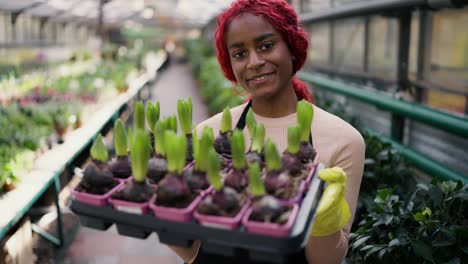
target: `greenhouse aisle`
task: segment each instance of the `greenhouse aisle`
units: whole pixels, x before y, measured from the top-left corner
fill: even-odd
[[[144,240],[131,238],[118,235],[114,225],[110,230],[103,232],[92,229],[81,227],[65,255],[63,264],[88,264],[92,263],[107,264],[125,264],[130,263],[147,264],[145,263],[176,264],[183,263],[183,261],[164,245],[160,243],[155,233]],[[161,72],[159,78],[155,83],[153,87],[151,101],[159,101],[161,105],[161,117],[176,114],[176,110],[177,100],[191,96],[193,101],[193,118],[194,125],[207,118],[208,111],[197,93],[197,88],[193,79],[189,68],[187,64],[171,64],[165,71]]]

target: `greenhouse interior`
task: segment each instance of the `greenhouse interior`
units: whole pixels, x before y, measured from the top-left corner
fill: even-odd
[[[150,263],[173,264],[204,263],[468,263],[468,0],[48,0],[0,0],[0,264],[52,263],[103,263],[107,264]]]

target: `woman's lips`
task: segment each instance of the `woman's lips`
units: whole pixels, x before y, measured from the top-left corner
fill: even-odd
[[[256,85],[260,85],[266,83],[270,81],[274,75],[274,73],[267,73],[269,74],[265,74],[259,75],[255,77],[249,79],[248,82],[251,84]]]

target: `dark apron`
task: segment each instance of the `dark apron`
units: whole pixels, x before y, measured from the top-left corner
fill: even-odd
[[[229,257],[208,253],[204,251],[202,242],[198,255],[193,264],[244,264],[267,264],[270,262],[264,262],[250,261],[249,258],[248,253],[244,251],[241,251],[233,257]],[[286,258],[288,260],[283,264],[308,264],[308,263],[305,257],[305,252],[303,248],[296,253],[291,255]],[[246,123],[246,116],[248,111],[251,107],[252,101],[250,100],[244,109],[236,125],[236,129],[244,130]],[[313,147],[312,136],[310,133],[309,141]]]

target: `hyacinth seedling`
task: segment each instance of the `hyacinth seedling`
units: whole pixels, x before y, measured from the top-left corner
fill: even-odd
[[[154,192],[153,188],[147,183],[146,178],[148,167],[148,161],[151,155],[150,142],[150,136],[143,130],[139,129],[135,131],[133,138],[130,139],[130,150],[132,169],[132,180],[126,184],[124,189],[112,195],[113,198],[133,202],[146,202],[151,198]]]
[[[131,169],[131,165],[130,161],[128,157],[128,151],[127,134],[125,129],[124,124],[120,118],[115,122],[113,131],[114,133],[114,145],[117,157],[113,158],[109,165],[110,169],[115,177],[120,178],[126,178],[130,177],[132,173]]]
[[[223,186],[220,173],[221,165],[219,158],[217,154],[213,148],[211,148],[208,153],[208,159],[207,168],[208,178],[215,191],[215,192],[202,201],[196,210],[200,213],[208,215],[225,216],[231,217],[237,214],[241,207],[241,197],[239,193],[235,190],[227,186]]]
[[[154,144],[155,155],[149,160],[148,165],[148,177],[151,183],[155,184],[159,183],[165,175],[166,175],[168,171],[165,148],[164,137],[166,130],[168,130],[169,123],[168,119],[160,119],[155,125],[153,130],[155,139]]]
[[[230,110],[227,106],[223,111],[220,130],[220,134],[216,137],[215,142],[215,150],[226,158],[230,159],[231,157],[231,147],[232,125],[232,118]]]
[[[270,194],[278,194],[283,192],[290,184],[290,178],[288,174],[283,172],[281,157],[277,148],[275,144],[268,138],[265,145],[265,157],[266,163],[267,173],[265,177],[265,185],[266,191]]]
[[[135,105],[134,114],[134,128],[135,134],[137,130],[141,130],[145,131],[145,109],[142,101],[138,101]]]
[[[263,165],[264,155],[263,149],[264,147],[265,131],[265,127],[261,124],[254,124],[252,130],[253,130],[252,143],[249,151],[246,156],[246,159],[249,164],[253,163],[257,163],[261,166]]]
[[[164,141],[168,165],[168,174],[160,182],[157,189],[157,193],[156,204],[162,206],[182,208],[188,206],[194,197],[182,175],[185,164],[186,156],[186,138],[184,135],[178,136],[171,130],[165,132]]]
[[[251,138],[252,142],[253,141],[254,135],[254,131],[256,123],[257,125],[252,108],[250,108],[247,113],[246,118],[246,124],[250,134]]]
[[[146,109],[146,121],[148,125],[148,128],[151,134],[154,134],[154,129],[155,125],[158,121],[160,117],[160,106],[159,102],[156,102],[154,105],[152,102],[148,102]]]
[[[107,163],[108,159],[108,152],[103,140],[101,134],[99,134],[94,141],[91,148],[90,153],[92,158],[95,162],[103,164]]]
[[[253,197],[254,197],[254,201],[252,207],[252,211],[250,219],[256,221],[273,222],[281,216],[284,210],[279,201],[274,197],[265,193],[265,188],[261,179],[260,174],[261,176],[260,168],[258,164],[254,163],[249,166],[249,190]]]
[[[293,176],[298,175],[302,171],[304,166],[300,159],[299,160],[298,154],[300,147],[301,142],[300,141],[300,136],[302,124],[297,126],[289,127],[288,130],[288,146],[282,157],[282,161],[284,170],[288,171]]]
[[[187,101],[182,100],[178,100],[177,105],[177,110],[179,118],[180,127],[182,131],[183,134],[186,135],[187,139],[187,162],[191,162],[193,159],[192,126],[192,99],[189,97]]]
[[[207,158],[209,150],[213,148],[214,137],[212,129],[209,127],[204,127],[202,131],[201,138],[199,139],[195,130],[193,134],[193,145],[195,164],[194,169],[191,168],[184,173],[187,182],[191,190],[203,190],[209,187],[209,184],[206,173],[207,173],[207,165],[208,161]]]
[[[312,104],[309,103],[303,100],[297,103],[297,120],[300,127],[300,147],[297,153],[298,158],[303,164],[310,162],[314,159],[316,155],[316,151],[310,143],[309,138],[311,135],[311,128],[314,112]]]
[[[232,160],[233,164],[233,168],[228,174],[225,179],[225,185],[233,188],[239,192],[242,192],[248,184],[248,180],[245,171],[246,167],[245,148],[244,134],[239,130],[235,130],[232,135],[231,142]]]

